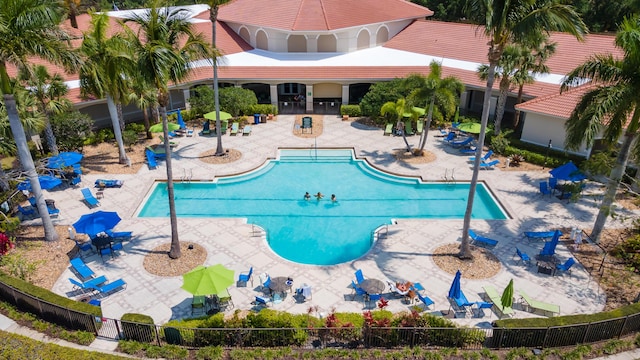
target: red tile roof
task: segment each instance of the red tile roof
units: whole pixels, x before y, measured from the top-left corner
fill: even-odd
[[[239,23],[291,31],[325,31],[405,19],[417,19],[433,15],[433,11],[405,0],[236,0],[220,7],[218,17],[220,21]]]
[[[586,85],[564,92],[560,95],[559,86],[556,91],[547,95],[536,98],[516,106],[516,108],[522,111],[544,114],[561,118],[568,119],[578,102],[587,91],[593,88],[593,85]]]

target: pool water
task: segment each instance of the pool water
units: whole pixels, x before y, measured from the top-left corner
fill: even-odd
[[[281,150],[279,160],[272,160],[256,171],[238,176],[219,178],[217,182],[174,183],[176,209],[178,217],[236,217],[247,218],[248,223],[259,225],[266,230],[268,243],[275,253],[288,260],[304,264],[331,265],[358,259],[372,247],[374,229],[400,218],[463,219],[470,184],[421,183],[415,178],[397,177],[373,169],[363,161],[352,159],[352,150]],[[478,184],[472,215],[472,219],[506,219],[507,216],[483,184]],[[169,217],[166,183],[157,183],[138,214],[139,217]],[[315,195],[319,190],[326,196],[320,200],[304,200],[305,191]],[[335,194],[338,202],[330,201],[331,194]]]

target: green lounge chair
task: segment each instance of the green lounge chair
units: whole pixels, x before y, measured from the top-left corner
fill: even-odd
[[[496,290],[493,286],[483,286],[483,288],[487,297],[500,312],[504,315],[512,315],[514,312],[512,307],[504,307],[502,304],[501,296]]]
[[[421,135],[423,131],[424,127],[424,120],[420,119],[417,122],[416,130],[416,134]]]
[[[239,124],[238,122],[234,122],[231,127],[230,134],[231,135],[237,136],[239,128]]]
[[[405,134],[408,135],[414,135],[413,127],[412,122],[410,119],[409,121],[405,121]]]
[[[178,145],[178,143],[170,141],[169,140],[169,144],[171,148],[179,146]],[[160,135],[159,138],[162,144],[163,143],[164,145],[165,140],[163,135]]]
[[[552,317],[555,314],[560,314],[560,308],[558,305],[547,303],[533,299],[527,295],[524,291],[520,290],[519,293],[522,300],[526,306],[531,312],[535,312],[535,310],[539,310],[543,312],[548,317],[547,313],[550,313]]]
[[[391,135],[393,131],[393,123],[387,123],[384,131],[384,135],[387,136]]]

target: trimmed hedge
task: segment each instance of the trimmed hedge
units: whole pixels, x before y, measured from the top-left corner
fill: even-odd
[[[358,117],[362,116],[362,112],[360,106],[358,105],[341,105],[340,111],[341,115],[347,115],[350,117]]]
[[[535,328],[539,327],[544,328],[556,326],[562,326],[576,324],[583,324],[613,319],[623,317],[640,313],[640,303],[635,303],[630,305],[624,306],[610,311],[591,314],[570,315],[547,318],[535,318],[513,319],[496,320],[494,323],[494,327],[505,328]]]
[[[278,115],[278,110],[276,106],[269,104],[254,104],[256,105],[252,105],[248,108],[250,113],[244,115],[250,116],[254,114],[269,114]]]

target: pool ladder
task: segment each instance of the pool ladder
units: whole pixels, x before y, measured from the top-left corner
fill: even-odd
[[[265,230],[260,226],[255,224],[256,223],[251,223],[252,228],[251,232],[251,236],[254,237],[261,237],[263,236],[267,241],[268,242],[267,234]]]
[[[389,233],[388,229],[389,225],[385,224],[381,226],[372,231],[371,236],[370,242],[372,246],[374,244],[376,240],[378,240],[382,238],[387,238]]]
[[[181,178],[181,182],[185,182],[186,181],[190,183],[192,179],[193,175],[193,173],[192,169],[189,169],[189,173],[187,176],[187,173],[186,169],[183,169],[183,175]]]
[[[455,169],[456,168],[452,168],[451,171],[450,175],[449,173],[449,169],[445,169],[445,173],[443,177],[444,182],[448,184],[455,184],[456,182],[454,173]]]

